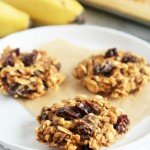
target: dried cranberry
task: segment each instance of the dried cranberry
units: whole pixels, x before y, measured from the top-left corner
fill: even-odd
[[[99,109],[98,108],[95,104],[89,103],[88,101],[84,101],[80,103],[75,106],[85,115],[90,114],[88,113],[93,113],[97,115],[101,114],[100,113]]]
[[[110,76],[114,68],[114,66],[110,63],[106,62],[108,63],[106,63],[103,65],[100,64],[95,66],[95,68],[93,70],[93,74],[95,75],[99,75]]]
[[[138,61],[137,57],[136,57],[132,55],[126,55],[128,56],[124,56],[121,61],[124,63],[132,62],[133,63]]]
[[[11,53],[8,57],[7,55],[7,57],[3,63],[3,67],[12,66],[14,66],[14,59]]]
[[[30,54],[25,55],[22,59],[22,63],[23,62],[25,66],[32,66],[30,65],[34,64],[35,61],[38,55],[38,52],[36,50],[32,50],[34,51]]]
[[[84,145],[80,148],[83,150],[91,150],[93,149],[88,146],[90,145]]]
[[[127,116],[128,115],[121,115],[120,117],[119,115],[117,122],[114,126],[114,127],[117,131],[119,135],[120,134],[124,133],[128,130],[127,127],[128,126],[130,121],[129,120]]]
[[[83,122],[77,122],[71,130],[70,128],[71,131],[75,133],[80,135],[81,136],[81,140],[89,140],[91,136],[92,137],[94,134],[93,130],[91,130],[91,129],[88,125]]]
[[[118,55],[117,49],[115,48],[111,48],[113,49],[108,49],[106,52],[104,57],[106,58],[113,57],[117,57]]]
[[[71,120],[75,119],[83,117],[82,116],[80,112],[78,112],[78,110],[73,106],[68,107],[70,106],[66,107],[62,107],[60,108],[55,112],[56,116],[62,117],[67,120]]]

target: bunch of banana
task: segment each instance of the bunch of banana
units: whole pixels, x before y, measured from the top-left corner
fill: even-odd
[[[19,10],[18,10],[10,5],[7,4],[0,1],[0,37],[2,37],[8,34],[22,30],[28,28],[30,23],[30,19],[29,15]]]
[[[84,8],[76,1],[78,0],[0,0],[0,37],[12,32],[13,32],[28,28],[29,22],[29,16],[31,17],[32,21],[35,26],[38,25],[64,24],[73,23],[83,23],[84,21]],[[3,34],[1,33],[2,27],[3,25]],[[6,3],[4,5],[3,1],[4,2]],[[5,18],[6,19],[1,19],[1,18]],[[8,24],[7,26],[7,22],[8,20]],[[14,21],[11,20],[14,19]]]

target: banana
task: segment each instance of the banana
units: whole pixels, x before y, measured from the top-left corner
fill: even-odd
[[[1,0],[5,2],[6,2],[15,7],[29,14],[33,20],[35,22],[39,24],[40,25],[59,24],[65,24],[74,22],[81,23],[84,21],[84,8],[75,0]]]
[[[30,23],[30,19],[29,15],[25,13],[20,11],[4,2],[0,1],[0,37],[2,37],[8,34],[18,31],[28,28]]]

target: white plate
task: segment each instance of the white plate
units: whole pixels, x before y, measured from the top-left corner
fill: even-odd
[[[150,45],[144,41],[125,33],[110,29],[102,27],[88,26],[77,26],[75,25],[71,26],[50,26],[31,29],[14,34],[6,37],[0,40],[0,50],[9,45],[12,47],[19,47],[24,50],[31,50],[45,43],[53,40],[57,38],[63,39],[80,46],[88,48],[96,49],[100,49],[112,47],[116,47],[137,53],[145,57],[150,61]],[[13,99],[0,94],[0,144],[7,148],[17,150],[51,150],[46,146],[35,141],[34,128],[38,125],[35,119],[23,106],[18,103]],[[147,150],[150,149],[150,116],[149,116],[136,126],[129,132],[126,135],[121,141],[115,144],[109,149],[112,150],[134,149],[138,150],[139,149],[143,149]]]

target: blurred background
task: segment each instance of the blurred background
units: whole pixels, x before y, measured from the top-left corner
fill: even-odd
[[[102,26],[111,28],[129,33],[147,41],[150,42],[150,0],[77,0],[19,0],[0,0],[0,36],[1,38],[15,32],[39,26],[52,25],[77,24],[86,24]]]
[[[79,0],[82,2],[87,5],[84,5],[86,12],[86,23],[88,24],[92,24],[111,28],[125,32],[126,32],[133,35],[150,42],[150,0]]]

